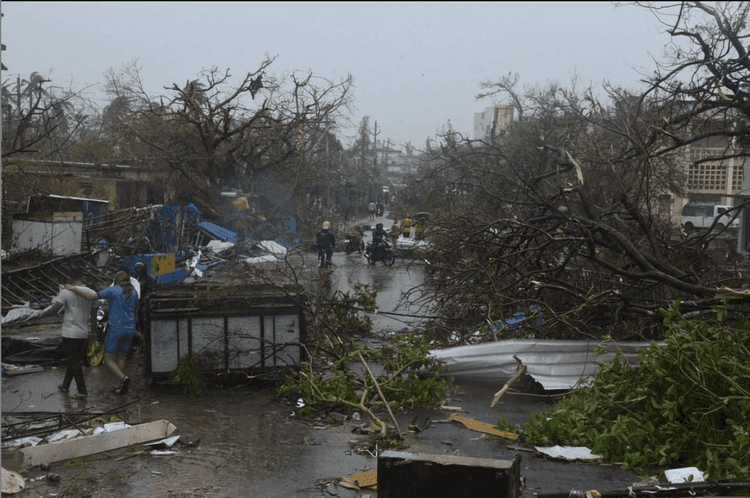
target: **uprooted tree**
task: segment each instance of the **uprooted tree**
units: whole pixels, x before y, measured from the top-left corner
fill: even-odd
[[[165,95],[153,95],[145,89],[136,62],[119,71],[111,70],[106,74],[113,100],[106,113],[108,130],[129,156],[153,167],[168,168],[177,174],[192,198],[210,211],[216,209],[216,198],[224,185],[241,186],[268,179],[284,187],[273,195],[276,206],[295,205],[301,201],[302,187],[308,188],[324,181],[335,165],[330,154],[340,146],[334,136],[335,123],[349,107],[353,78],[349,75],[337,83],[307,73],[295,72],[283,77],[276,77],[269,70],[275,59],[266,57],[257,69],[234,81],[229,71],[222,72],[215,68],[202,72],[199,79],[165,87]]]
[[[586,446],[609,462],[618,462],[629,468],[643,469],[658,466],[694,466],[707,473],[711,479],[730,478],[745,478],[750,472],[750,437],[747,414],[750,407],[750,370],[746,363],[750,333],[747,322],[736,328],[725,325],[727,309],[725,304],[715,306],[713,310],[699,319],[685,320],[676,304],[661,311],[665,327],[665,344],[639,353],[639,366],[635,368],[619,355],[609,364],[604,364],[586,389],[575,390],[549,410],[531,416],[522,437],[528,443],[539,445],[563,445]]]
[[[710,250],[736,244],[725,226],[730,219],[717,220],[709,231],[688,236],[670,216],[674,201],[699,188],[703,170],[741,171],[750,146],[750,62],[746,49],[748,4],[731,3],[710,7],[698,2],[685,2],[674,7],[645,7],[669,24],[668,33],[678,42],[669,56],[646,81],[646,91],[636,92],[604,84],[604,99],[592,88],[581,88],[577,80],[566,89],[556,83],[518,88],[518,77],[511,75],[482,85],[482,97],[505,97],[518,118],[507,130],[480,142],[468,141],[454,133],[447,133],[431,165],[433,173],[422,181],[448,201],[433,207],[444,216],[430,227],[431,250],[426,256],[433,294],[449,320],[448,329],[468,332],[467,324],[489,326],[516,313],[543,312],[544,321],[534,333],[539,337],[599,337],[607,332],[619,337],[641,337],[659,333],[658,309],[681,297],[683,311],[706,309],[723,287],[741,287],[745,282],[738,273],[723,272],[707,257]],[[737,197],[729,217],[739,216],[747,201]],[[712,155],[700,155],[709,147]]]

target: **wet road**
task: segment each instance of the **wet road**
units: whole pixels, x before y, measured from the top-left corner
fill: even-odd
[[[201,440],[196,447],[178,446],[172,456],[139,455],[120,461],[108,454],[88,457],[93,465],[85,471],[97,476],[95,482],[79,484],[81,493],[74,496],[143,498],[210,496],[217,497],[309,497],[330,496],[321,491],[327,481],[378,467],[376,458],[355,454],[346,442],[357,436],[351,433],[356,421],[336,422],[324,415],[318,420],[301,421],[290,417],[293,400],[278,399],[271,387],[232,387],[211,391],[200,397],[189,397],[178,390],[147,389],[136,360],[127,367],[133,382],[128,396],[111,395],[112,377],[104,366],[85,371],[90,394],[87,400],[76,400],[56,390],[65,369],[47,367],[44,372],[2,378],[2,408],[4,418],[23,412],[43,413],[102,412],[129,402],[129,422],[166,419],[175,425],[184,439]],[[378,298],[379,313],[372,316],[376,331],[393,334],[413,324],[417,317],[430,313],[400,302],[404,293],[424,282],[419,267],[400,260],[390,268],[380,263],[372,268],[360,254],[335,253],[332,274],[333,286],[347,292],[358,282],[380,287]],[[540,458],[524,452],[521,469],[531,493],[568,492],[572,489],[623,489],[638,479],[635,473],[612,467],[561,462]],[[458,380],[448,405],[463,406],[464,416],[495,424],[502,417],[519,426],[527,421],[530,413],[541,411],[550,405],[547,398],[507,394],[494,409],[488,408],[492,396],[506,380],[497,378],[485,384],[470,384]],[[425,432],[407,436],[410,447],[407,451],[511,460],[516,452],[506,440],[488,439],[455,423],[434,423]],[[43,495],[39,491],[61,492],[82,473],[80,469],[66,469],[61,461],[51,467],[64,478],[57,489],[40,484],[25,497]],[[375,491],[353,491],[338,487],[335,491],[340,497],[377,496]],[[434,421],[447,420],[451,412],[427,409],[424,413]],[[409,425],[415,414],[408,412],[396,414],[402,429]],[[38,468],[27,474],[30,478],[45,474]],[[119,451],[122,456],[132,455],[133,448]],[[351,410],[338,410],[349,415]]]
[[[346,442],[359,436],[351,433],[357,422],[349,420],[341,424],[323,415],[317,420],[300,421],[289,417],[292,407],[275,396],[273,389],[260,387],[227,388],[209,392],[198,398],[163,389],[146,389],[142,378],[136,378],[128,395],[120,396],[106,392],[112,381],[106,367],[95,367],[85,372],[90,392],[89,400],[74,400],[55,389],[63,373],[61,368],[48,368],[42,373],[19,376],[3,380],[3,416],[12,418],[11,412],[101,412],[134,401],[128,408],[130,423],[165,419],[173,423],[183,439],[201,441],[196,447],[175,446],[173,456],[136,455],[137,447],[83,458],[92,463],[84,469],[66,469],[63,462],[54,463],[50,471],[62,475],[62,483],[56,487],[37,482],[29,497],[51,496],[42,492],[62,492],[83,473],[96,479],[93,483],[78,483],[81,493],[74,496],[141,498],[145,496],[163,498],[208,496],[229,498],[260,497],[326,497],[316,485],[377,467],[377,459],[353,452]],[[526,496],[536,493],[568,492],[572,489],[623,489],[638,480],[637,474],[616,467],[569,463],[541,458],[522,451],[521,473],[527,482]],[[406,451],[511,460],[517,452],[507,440],[482,438],[480,434],[455,423],[445,423],[452,412],[437,410],[420,410],[434,422],[425,432],[407,435],[409,446]],[[457,383],[448,404],[464,408],[463,416],[494,424],[503,416],[514,424],[525,424],[530,413],[541,411],[550,405],[548,399],[516,394],[506,395],[493,410],[488,404],[499,384]],[[338,487],[336,491],[340,497],[378,496],[374,491],[359,492]],[[409,426],[416,412],[396,413],[401,428]],[[26,476],[32,478],[48,473],[35,467]]]
[[[397,250],[397,261],[390,267],[381,262],[370,265],[362,254],[354,253],[348,255],[343,252],[336,252],[333,258],[332,277],[332,287],[343,292],[352,292],[356,283],[365,284],[378,290],[377,300],[378,312],[370,315],[374,331],[379,334],[388,335],[401,331],[418,327],[423,320],[434,316],[434,312],[429,305],[421,287],[424,283],[423,261],[405,257]],[[379,217],[374,221],[362,219],[360,225],[382,223],[387,233],[394,221],[384,217]],[[370,243],[372,231],[366,231],[364,238],[366,244]]]
[[[353,294],[355,283],[365,284],[378,291],[377,300],[378,312],[370,315],[374,331],[380,334],[389,335],[403,330],[417,327],[425,316],[429,317],[431,312],[420,299],[422,295],[420,287],[424,281],[422,266],[418,263],[400,258],[391,266],[387,266],[382,263],[368,265],[366,258],[359,254],[336,253],[333,259],[332,288]]]

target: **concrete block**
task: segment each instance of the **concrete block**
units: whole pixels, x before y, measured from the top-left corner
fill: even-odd
[[[469,457],[393,451],[386,451],[378,456],[378,498],[453,498],[461,496],[470,496],[474,498],[517,498],[520,493],[520,456],[516,455],[513,461]]]

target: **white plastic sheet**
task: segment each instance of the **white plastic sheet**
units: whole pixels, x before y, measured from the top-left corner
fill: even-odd
[[[578,460],[597,460],[603,458],[601,455],[592,454],[591,450],[586,447],[565,447],[557,445],[553,447],[534,447],[537,451],[553,458],[573,461]]]

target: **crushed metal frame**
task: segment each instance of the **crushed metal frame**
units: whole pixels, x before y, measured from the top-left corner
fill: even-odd
[[[46,306],[59,292],[59,283],[65,282],[68,278],[72,269],[81,269],[85,274],[84,279],[89,286],[102,287],[111,284],[111,276],[95,266],[92,262],[94,256],[90,253],[81,253],[74,255],[56,258],[35,266],[2,272],[2,311],[10,310],[13,306],[23,305],[28,301],[31,305]]]

